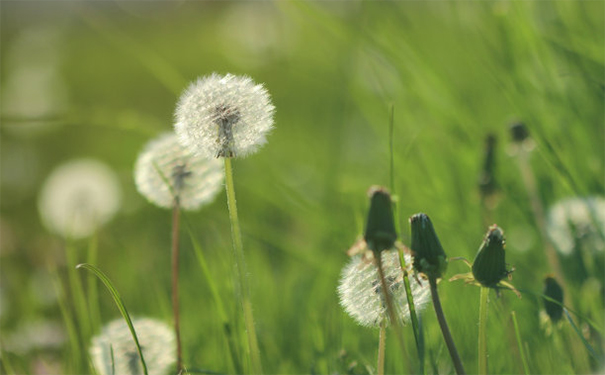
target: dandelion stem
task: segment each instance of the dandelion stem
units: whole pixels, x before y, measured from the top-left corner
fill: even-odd
[[[179,206],[179,199],[177,195],[174,200],[172,216],[172,294],[173,313],[175,334],[177,346],[177,374],[182,373],[182,350],[180,332],[179,300],[178,280],[179,270],[179,227],[180,223]]]
[[[456,348],[448,326],[443,312],[438,293],[437,288],[437,282],[434,277],[430,277],[429,280],[431,293],[433,304],[441,330],[449,352],[451,357],[457,374],[460,375],[466,374],[464,368]]]
[[[420,339],[420,328],[418,319],[414,303],[409,277],[407,270],[407,266],[405,262],[404,254],[403,249],[399,249],[399,255],[401,268],[403,272],[403,277],[406,294],[414,335],[416,345],[420,364],[420,369],[419,373],[424,373],[424,351],[423,346]]]
[[[487,328],[488,306],[488,302],[489,288],[481,286],[480,299],[479,324],[478,347],[478,375],[487,374]]]
[[[263,373],[255,328],[247,273],[237,210],[233,177],[232,167],[230,158],[224,158],[226,191],[231,227],[237,279],[237,286],[243,311],[248,344],[248,350],[250,358],[252,373],[259,374]]]
[[[75,268],[78,262],[76,252],[77,250],[74,244],[69,239],[66,245],[66,258],[68,269],[68,278],[71,289],[73,304],[74,302],[77,317],[78,325],[80,332],[81,339],[84,343],[90,338],[90,328],[89,313],[83,286],[82,281],[78,276]]]
[[[100,310],[98,296],[97,280],[94,275],[90,274],[87,281],[89,300],[90,318],[93,331],[95,331],[99,328],[101,320],[100,315]],[[93,264],[97,264],[98,252],[98,236],[96,230],[90,238],[88,249],[88,263]]]
[[[516,315],[515,311],[512,311],[511,314],[512,319],[516,336],[518,346],[521,359],[523,365],[524,373],[526,375],[530,374],[527,360],[525,356],[525,352],[522,343],[519,328],[517,322]]]
[[[402,352],[402,358],[406,358],[405,346],[402,333],[392,300],[390,289],[387,283],[384,275],[384,271],[382,265],[382,261],[381,252],[376,252],[377,256],[376,260],[377,264],[378,271],[381,284],[381,288],[385,298],[387,310],[391,324],[399,342]]]
[[[377,375],[384,375],[385,359],[386,334],[386,321],[387,320],[383,319],[380,325],[379,338],[378,354],[377,367]]]

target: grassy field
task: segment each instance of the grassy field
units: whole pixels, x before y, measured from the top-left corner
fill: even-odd
[[[2,373],[93,374],[88,353],[89,342],[102,325],[121,316],[110,295],[98,281],[96,299],[90,273],[72,268],[98,251],[93,263],[109,276],[132,316],[156,318],[171,324],[171,212],[149,204],[134,188],[133,165],[144,144],[160,133],[173,130],[175,103],[190,81],[213,72],[247,75],[267,87],[276,109],[275,126],[265,146],[253,156],[233,160],[235,185],[262,363],[266,373],[360,374],[375,373],[379,330],[358,326],[340,305],[336,287],[348,257],[346,252],[363,233],[369,203],[366,192],[371,185],[394,186],[401,242],[410,246],[409,216],[422,211],[430,216],[447,255],[473,260],[489,224],[497,223],[505,232],[507,262],[516,269],[511,283],[523,293],[520,299],[508,291],[490,294],[488,332],[489,374],[524,373],[517,338],[521,340],[531,374],[603,373],[604,248],[585,249],[579,239],[573,254],[559,255],[565,282],[565,305],[585,340],[584,344],[566,317],[549,331],[540,320],[543,278],[553,272],[543,249],[549,246],[532,206],[538,201],[546,210],[563,198],[603,196],[605,185],[605,2],[595,1],[310,2],[306,1],[238,2],[233,1],[1,1],[1,98],[0,335]],[[234,369],[217,306],[189,235],[199,244],[236,335],[237,351],[244,354],[243,319],[235,294],[230,223],[224,191],[210,205],[181,216],[181,322],[184,365],[192,373],[233,373]],[[90,238],[68,241],[48,232],[39,216],[38,199],[42,185],[54,168],[70,160],[86,157],[103,161],[117,173],[122,193],[121,206],[115,217]],[[480,289],[448,278],[469,270],[463,262],[451,262],[439,288],[444,312],[468,373],[476,373]],[[431,305],[422,314],[427,373],[455,373]],[[529,156],[537,194],[532,202],[511,146],[509,124],[524,121],[536,146]],[[418,373],[419,363],[411,327],[405,326],[405,358],[393,333],[387,332],[386,373]],[[494,179],[498,185],[497,205],[486,212],[478,186],[487,134],[496,136]],[[514,331],[510,312],[516,312],[520,336]],[[78,314],[81,303],[88,304],[89,314]],[[74,291],[82,282],[84,299]]]

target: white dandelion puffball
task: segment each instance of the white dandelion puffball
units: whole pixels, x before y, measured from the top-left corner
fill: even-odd
[[[349,263],[343,269],[338,290],[341,304],[347,313],[361,325],[369,327],[378,327],[383,320],[388,318],[386,303],[382,289],[377,267],[372,259],[364,258],[361,254],[351,258]],[[397,250],[382,251],[382,263],[386,281],[392,296],[396,314],[404,324],[411,321],[403,277]],[[422,311],[430,301],[430,290],[428,280],[419,284],[414,277],[409,277],[416,312]],[[411,275],[412,256],[405,254],[405,262]]]
[[[90,236],[98,228],[110,220],[120,208],[121,192],[118,177],[108,166],[98,161],[90,159],[78,159],[66,163],[56,168],[46,180],[39,195],[38,207],[42,222],[48,230],[64,237],[76,239]]]
[[[223,76],[213,73],[212,75],[197,79],[184,91],[178,102],[175,114],[176,121],[175,128],[181,142],[196,153],[210,158],[244,156],[254,153],[266,142],[266,135],[273,127],[273,119],[274,107],[267,91],[262,84],[256,84],[250,77],[228,74]]]
[[[100,334],[92,338],[89,353],[96,371],[101,375],[125,374],[132,375],[139,375],[144,373],[142,364],[132,335],[124,319],[120,318],[109,323],[103,327]],[[176,370],[172,368],[176,361],[176,342],[173,331],[168,325],[155,319],[145,318],[133,318],[132,322],[140,345],[149,375],[160,375],[172,373]]]
[[[222,161],[215,159],[207,159],[201,156],[195,155],[179,143],[177,137],[174,133],[166,133],[150,141],[139,155],[135,165],[134,177],[137,190],[152,203],[162,208],[170,208],[174,205],[175,195],[178,196],[179,206],[186,210],[196,210],[206,203],[210,203],[222,188],[224,176]]]
[[[562,200],[551,206],[548,212],[547,232],[555,247],[561,254],[568,255],[572,253],[578,243],[584,249],[593,252],[605,252],[605,240],[603,236],[605,235],[605,200],[603,197],[593,196],[595,197],[577,198],[567,198]]]

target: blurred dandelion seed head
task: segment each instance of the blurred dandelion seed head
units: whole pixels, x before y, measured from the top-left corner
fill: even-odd
[[[91,345],[89,351],[94,367],[100,375],[125,374],[135,375],[143,374],[143,370],[136,346],[126,322],[121,318],[113,321],[104,326],[100,334],[92,338]],[[148,318],[135,318],[132,322],[142,349],[149,375],[169,374],[176,360],[175,338],[172,328],[160,321]]]
[[[341,304],[347,313],[362,326],[371,327],[378,327],[383,320],[388,318],[385,298],[382,290],[377,268],[373,259],[369,260],[362,255],[353,256],[347,265],[343,268],[338,289]],[[382,251],[382,262],[386,281],[390,290],[397,315],[404,324],[410,321],[410,315],[399,257],[397,250]],[[429,302],[430,298],[429,282],[419,283],[411,276],[409,279],[416,311],[421,312]],[[405,254],[405,262],[408,267],[408,272],[412,273],[412,256]],[[369,257],[371,253],[367,253]]]
[[[191,84],[180,97],[175,114],[176,121],[175,129],[181,143],[200,155],[210,158],[246,156],[255,152],[266,142],[266,135],[273,127],[273,117],[274,109],[269,94],[263,85],[254,83],[251,78],[244,76],[237,76],[230,74],[223,76],[213,73],[212,75],[200,78]]]
[[[91,235],[98,228],[110,220],[120,208],[121,196],[121,190],[117,176],[109,167],[98,161],[90,159],[81,159],[68,162],[56,168],[46,180],[40,192],[38,204],[39,212],[43,223],[49,231],[67,238],[83,238]]]
[[[174,133],[166,133],[152,140],[146,145],[136,161],[134,175],[135,183],[138,191],[152,203],[160,207],[169,208],[173,207],[175,195],[179,197],[179,206],[186,210],[196,210],[205,204],[210,203],[221,189],[223,181],[223,168],[220,160],[194,155],[191,151],[181,145]]]
[[[547,231],[556,249],[563,255],[570,255],[579,246],[589,252],[601,253],[605,251],[605,200],[603,197],[593,196],[595,197],[577,198],[567,198],[562,200],[551,206],[548,212]]]

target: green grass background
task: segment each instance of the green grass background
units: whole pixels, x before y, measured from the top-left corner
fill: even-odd
[[[55,55],[67,103],[49,115],[35,118],[10,112],[10,93],[2,90],[1,161],[1,332],[3,373],[36,373],[44,365],[61,373],[87,373],[86,336],[82,345],[14,351],[8,338],[26,324],[41,320],[66,325],[58,301],[73,315],[73,301],[69,293],[63,241],[47,233],[40,223],[36,203],[41,184],[55,166],[76,157],[95,157],[109,164],[120,175],[124,196],[121,213],[98,232],[98,265],[112,279],[132,315],[170,320],[170,212],[149,205],[135,190],[131,169],[142,146],[155,135],[171,129],[176,100],[189,81],[212,72],[245,74],[266,85],[276,106],[275,127],[265,147],[255,155],[234,162],[236,190],[262,358],[267,373],[344,373],[355,360],[354,373],[365,373],[375,365],[378,331],[357,326],[340,308],[336,291],[340,271],[347,261],[346,251],[362,232],[367,205],[366,190],[373,184],[389,185],[389,107],[394,106],[394,177],[404,244],[409,244],[408,216],[421,211],[430,215],[448,256],[473,258],[485,233],[477,185],[486,134],[498,136],[496,177],[502,196],[493,218],[507,235],[507,262],[515,266],[513,285],[538,293],[549,270],[529,202],[514,159],[507,154],[509,123],[524,120],[538,145],[531,159],[545,206],[569,196],[604,194],[605,3],[601,1],[305,2],[164,1],[154,2],[98,1],[1,1],[0,77],[5,83],[19,64],[45,64],[42,56]],[[489,368],[491,373],[520,373],[522,369],[509,311],[516,310],[532,373],[600,372],[566,349],[564,332],[548,337],[539,326],[540,303],[535,296],[506,293],[499,299],[492,294],[488,327]],[[183,229],[181,291],[185,366],[219,372],[232,371],[218,314],[188,238]],[[224,192],[209,206],[184,216],[202,247],[231,318],[240,317],[232,289],[231,236]],[[445,281],[439,285],[446,316],[468,372],[475,373],[479,288]],[[603,328],[603,258],[595,257],[593,275],[568,274],[567,301]],[[422,314],[427,348],[441,373],[454,373],[432,309]],[[408,359],[400,359],[396,339],[388,337],[387,372],[413,372],[418,368],[411,326],[405,328]],[[57,44],[34,45],[15,62],[15,41],[34,28],[56,33]],[[104,323],[120,316],[107,291],[99,290],[100,317]],[[462,262],[450,264],[447,276],[468,271]],[[87,241],[76,242],[79,262],[86,260]],[[49,282],[57,275],[65,293]],[[599,354],[604,349],[593,339]]]

